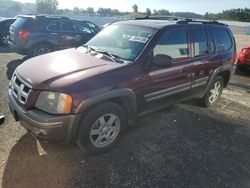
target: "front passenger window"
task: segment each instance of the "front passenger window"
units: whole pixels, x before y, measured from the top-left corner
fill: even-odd
[[[154,57],[156,57],[158,55],[163,55],[167,56],[171,58],[173,62],[187,59],[189,56],[188,44],[187,35],[187,31],[184,27],[183,29],[174,29],[166,32],[160,39],[154,49],[153,52]]]

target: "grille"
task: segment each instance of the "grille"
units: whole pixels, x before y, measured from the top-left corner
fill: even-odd
[[[24,81],[16,74],[14,74],[11,81],[11,91],[13,95],[16,99],[18,101],[23,104],[26,104],[29,94],[32,88],[29,84]]]

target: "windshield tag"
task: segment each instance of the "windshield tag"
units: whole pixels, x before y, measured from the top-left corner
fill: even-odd
[[[96,55],[95,56],[96,58],[101,59],[103,56],[103,54],[99,53]]]
[[[134,41],[138,42],[145,43],[149,40],[148,39],[147,37],[137,36],[130,36],[132,37],[128,40],[130,41]]]

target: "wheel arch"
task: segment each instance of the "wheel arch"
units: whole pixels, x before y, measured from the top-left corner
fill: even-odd
[[[135,118],[137,111],[137,107],[136,96],[133,90],[131,89],[117,89],[109,92],[104,93],[90,98],[86,100],[82,101],[76,110],[76,113],[82,113],[91,107],[102,102],[107,101],[112,101],[116,103],[122,107],[126,113],[128,117],[129,121],[131,118],[131,120]]]
[[[49,41],[43,40],[39,41],[35,42],[37,43],[32,44],[32,45],[29,51],[30,55],[33,55],[33,51],[37,46],[42,45],[48,45],[52,48],[52,52],[55,48],[55,47],[53,43]]]
[[[77,109],[75,113],[84,115],[86,112],[96,105],[97,105],[106,101],[110,101],[115,103],[119,105],[125,111],[126,115],[128,118],[128,123],[132,125],[132,123],[136,117],[137,111],[137,107],[136,96],[132,89],[118,89],[112,91],[95,96],[81,102]],[[79,130],[80,120],[82,119],[79,119],[74,126],[71,135],[71,140],[77,139],[76,138]]]
[[[223,79],[224,83],[224,87],[226,87],[228,85],[230,78],[232,74],[235,69],[234,65],[232,64],[228,64],[221,66],[215,69],[210,77],[208,81],[208,83],[205,90],[204,91],[202,96],[206,95],[205,94],[208,90],[213,81],[216,77],[217,76],[221,76]]]

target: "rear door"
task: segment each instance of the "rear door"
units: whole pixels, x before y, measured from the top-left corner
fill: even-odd
[[[193,46],[193,66],[192,91],[198,94],[198,95],[202,93],[206,87],[209,79],[212,74],[216,68],[225,64],[229,63],[233,63],[234,59],[234,53],[231,53],[234,51],[233,47],[233,43],[232,39],[226,29],[218,27],[192,26]]]
[[[205,27],[201,25],[196,25],[198,26],[192,26],[192,30],[193,50],[193,68],[192,83],[192,87],[193,91],[198,93],[203,91],[214,68],[214,63],[213,58],[215,51],[215,49],[212,37],[210,32]]]
[[[74,46],[72,41],[74,37],[72,33],[73,33],[73,29],[72,25],[69,21],[59,20],[58,21],[54,21],[49,24],[48,26],[48,30],[50,35],[56,42],[58,47],[61,48],[73,47]]]

